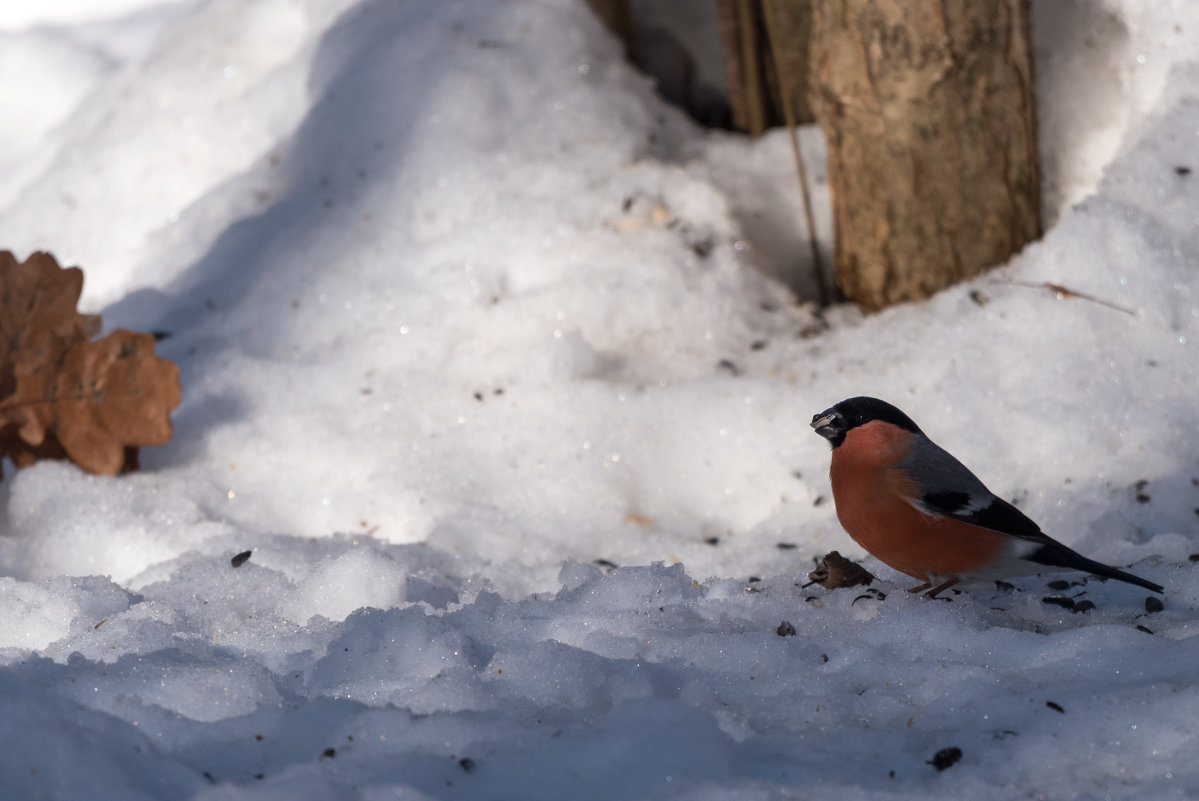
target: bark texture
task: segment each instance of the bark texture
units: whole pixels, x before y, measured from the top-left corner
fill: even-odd
[[[1027,0],[813,0],[810,100],[829,144],[829,171],[834,207],[837,282],[847,297],[872,310],[903,301],[917,300],[1004,261],[1040,235],[1040,188]]]

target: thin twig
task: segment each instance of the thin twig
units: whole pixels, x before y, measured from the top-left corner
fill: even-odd
[[[1137,312],[1131,309],[1080,291],[1072,290],[1060,284],[1048,281],[1042,282],[1028,282],[1016,280],[998,280],[993,283],[1037,289],[1047,289],[1062,298],[1077,298],[1093,302],[1130,315],[1136,316]]]

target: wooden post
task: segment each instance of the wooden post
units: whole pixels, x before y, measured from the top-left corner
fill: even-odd
[[[1040,191],[1027,0],[813,0],[810,100],[829,144],[829,173],[833,196],[837,281],[847,296],[869,309],[926,297],[944,287],[1004,261],[1040,235]]]

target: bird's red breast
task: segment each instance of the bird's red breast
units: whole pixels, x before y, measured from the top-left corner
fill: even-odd
[[[986,573],[988,567],[1001,560],[1009,544],[1007,536],[947,517],[928,515],[910,501],[920,496],[915,482],[898,466],[907,454],[912,442],[912,434],[890,423],[875,420],[854,428],[848,432],[843,443],[833,451],[830,475],[838,518],[851,537],[875,557],[897,570],[925,582],[935,581],[932,574],[943,576]]]

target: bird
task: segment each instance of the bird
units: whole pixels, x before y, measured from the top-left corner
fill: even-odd
[[[858,544],[885,564],[922,582],[908,591],[934,597],[967,578],[1000,579],[1042,572],[1079,570],[1163,593],[1164,587],[1127,572],[1087,558],[1045,534],[1036,523],[1011,504],[995,495],[961,462],[926,436],[911,418],[895,406],[877,398],[861,396],[844,400],[813,416],[811,427],[832,445],[830,476],[837,516],[842,526]]]

